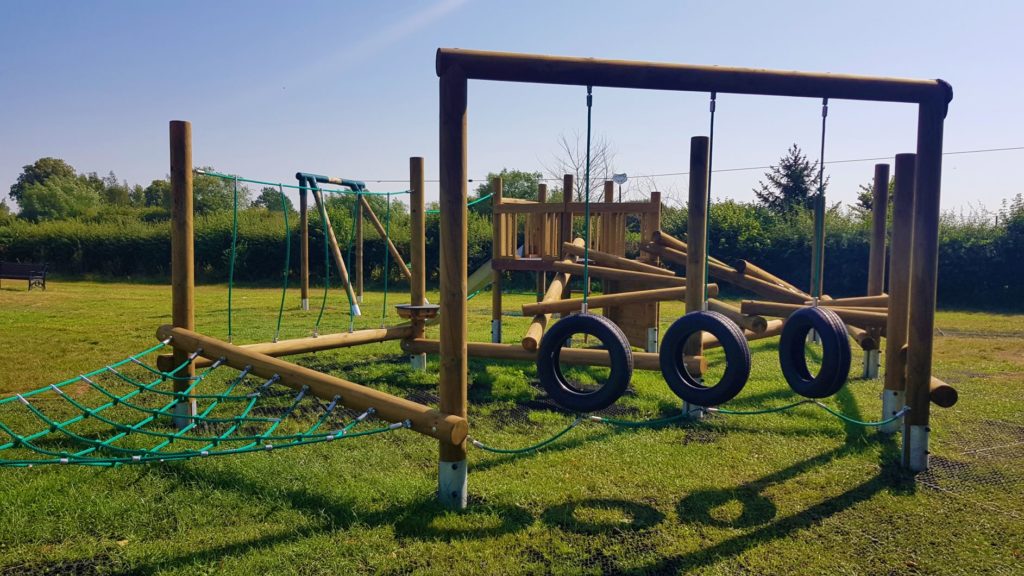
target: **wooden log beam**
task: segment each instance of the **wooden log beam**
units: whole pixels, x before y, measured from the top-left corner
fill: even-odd
[[[847,332],[858,344],[862,350],[877,350],[879,343],[877,338],[866,330],[856,326],[846,325]]]
[[[929,393],[929,397],[931,402],[941,407],[948,408],[956,404],[958,400],[958,391],[950,385],[933,376],[930,378]]]
[[[687,243],[673,236],[662,230],[656,230],[652,235],[652,241],[658,245],[676,250],[685,254],[689,251]],[[708,260],[722,267],[732,269],[729,265],[709,254]]]
[[[730,267],[726,265],[719,264],[709,259],[709,271],[711,276],[757,294],[762,297],[775,299],[783,302],[795,304],[803,304],[804,297],[772,283],[756,278],[741,274]],[[665,247],[655,243],[642,246],[641,249],[657,254],[665,260],[686,266],[687,254],[673,248]]]
[[[212,359],[223,358],[227,365],[240,370],[248,366],[252,374],[264,378],[277,377],[279,383],[294,389],[300,389],[305,385],[314,396],[325,400],[331,400],[338,396],[342,404],[360,412],[373,407],[378,417],[390,422],[409,421],[411,429],[452,445],[461,445],[468,433],[468,422],[464,417],[443,413],[423,405],[310,369],[240,347],[185,329],[164,325],[157,330],[157,338],[161,340],[171,338],[171,344],[175,349],[189,353],[199,351],[200,355]]]
[[[536,362],[536,352],[526,350],[516,344],[469,342],[467,348],[470,357],[532,362]],[[560,357],[560,362],[573,365],[611,366],[607,351],[597,349],[563,348]],[[402,339],[402,349],[409,353],[423,353],[436,354],[439,349],[438,341],[429,339]],[[660,371],[659,354],[633,351],[634,369]],[[699,370],[706,373],[707,362],[705,357],[687,357],[687,370]]]
[[[784,325],[784,320],[778,319],[767,321],[767,327],[763,332],[757,333],[747,330],[743,331],[744,335],[748,342],[780,335]],[[702,343],[705,350],[711,348],[720,347],[721,343],[713,335],[706,333],[702,333]]]
[[[589,276],[617,280],[629,280],[646,282],[656,286],[686,286],[686,278],[656,274],[591,265],[589,269]],[[584,264],[561,262],[551,262],[551,268],[555,271],[582,275],[584,271]]]
[[[535,314],[521,343],[524,350],[535,351],[538,346],[551,315],[550,313]],[[554,274],[541,302],[551,302],[559,300],[567,287],[571,278],[571,274],[567,272],[560,272]],[[583,247],[585,241],[581,238],[576,238],[573,243],[564,243],[563,247],[567,244],[577,248]],[[568,262],[569,257],[563,261]]]
[[[470,79],[586,86],[745,94],[901,102],[948,102],[952,97],[951,87],[941,80],[924,80],[717,66],[648,62],[497,52],[448,48],[439,48],[436,55],[435,70],[439,77],[456,69]]]
[[[582,258],[587,253],[591,261],[598,265],[640,272],[659,274],[669,276],[675,276],[672,271],[660,267],[600,251],[592,249],[588,251],[581,247],[568,243],[563,243],[563,253],[570,254]]]
[[[687,293],[687,287],[664,288],[591,296],[587,300],[588,309],[637,303],[658,302],[672,300],[681,300],[685,298]],[[557,313],[565,314],[580,311],[584,302],[582,298],[560,300],[524,304],[522,308],[524,316]],[[708,292],[717,291],[717,285],[711,284]]]
[[[402,274],[407,280],[413,281],[412,275],[402,256],[395,245],[390,238],[386,230],[374,212],[366,197],[360,194],[358,195],[361,206],[361,211],[365,213],[381,238],[385,240],[387,247],[391,254],[393,259],[397,264]]]
[[[768,327],[768,322],[764,317],[756,315],[751,315],[743,314],[739,307],[733,305],[714,298],[709,298],[708,303],[708,310],[720,313],[726,316],[732,320],[742,328],[756,334],[764,332]]]
[[[830,306],[865,308],[878,308],[883,309],[888,307],[889,297],[885,294],[880,295],[842,298],[835,299],[827,297],[823,298],[819,303],[825,303]],[[814,302],[809,299],[804,302],[809,305]]]
[[[887,315],[883,313],[838,307],[822,306],[831,310],[847,323],[856,325],[863,328],[884,328],[887,320]],[[744,300],[741,304],[741,310],[747,314],[760,314],[769,316],[786,317],[800,309],[805,308],[802,304],[793,304],[773,302]]]
[[[323,335],[312,337],[283,340],[276,342],[257,343],[237,346],[240,348],[273,357],[279,357],[328,350],[413,337],[415,336],[415,327],[409,324],[399,326]],[[157,367],[164,371],[171,371],[178,365],[171,354],[164,354],[157,357]],[[202,368],[211,365],[212,361],[198,357],[193,363],[196,368]]]
[[[760,279],[780,286],[803,296],[807,299],[812,299],[811,295],[805,292],[788,282],[755,265],[751,262],[746,260],[738,260],[734,266],[735,270],[741,274]]]

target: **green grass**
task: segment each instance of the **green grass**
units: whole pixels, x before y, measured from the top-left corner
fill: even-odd
[[[932,429],[934,470],[916,481],[897,469],[899,442],[842,422],[811,406],[764,416],[718,416],[696,423],[630,431],[586,422],[548,448],[521,458],[470,449],[470,509],[460,514],[443,510],[434,503],[437,443],[408,431],[269,453],[112,469],[49,467],[0,470],[0,573],[237,574],[439,573],[452,574],[1017,574],[1024,573],[1024,316],[942,311],[937,318],[935,373],[958,387],[961,400],[952,410],[935,409]],[[0,290],[0,391],[5,395],[44,386],[105,365],[153,345],[155,327],[170,320],[169,287],[143,284],[54,282],[47,292],[28,291],[14,282]],[[546,408],[531,365],[473,360],[470,417],[473,436],[495,447],[532,445],[565,427],[573,417]],[[394,342],[295,358],[300,363],[405,397],[428,398],[437,389],[436,358],[424,373],[413,371]],[[267,287],[235,289],[234,343],[270,340],[281,292]],[[772,340],[755,343],[753,378],[729,408],[748,409],[780,405],[794,399],[779,374]],[[620,418],[643,419],[672,415],[680,406],[657,373],[636,372],[631,388],[613,413]],[[878,418],[880,383],[854,378],[828,405],[865,420]],[[212,336],[226,338],[226,288],[204,285],[197,290],[197,329]],[[318,311],[298,311],[298,292],[289,295],[281,338],[309,336]],[[489,297],[470,301],[470,337],[489,340]],[[348,329],[341,291],[334,291],[320,332]],[[379,326],[382,296],[368,293],[357,327]],[[510,314],[505,317],[504,341],[517,342],[529,320]],[[17,405],[0,413],[6,423],[28,425],[31,417]],[[663,328],[682,312],[681,305],[664,306]],[[514,312],[529,296],[508,296],[505,310]]]

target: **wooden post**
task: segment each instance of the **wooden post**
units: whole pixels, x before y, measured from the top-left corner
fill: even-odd
[[[911,266],[911,296],[909,305],[908,346],[906,373],[906,398],[910,411],[904,419],[904,465],[914,472],[928,469],[929,402],[937,280],[943,126],[946,109],[946,102],[926,102],[919,105],[917,150]]]
[[[326,229],[327,238],[332,255],[339,272],[340,279],[346,291],[349,300],[351,304],[350,311],[353,316],[361,316],[359,305],[356,301],[350,277],[328,214],[327,207],[319,190],[313,190],[312,195],[315,202],[319,208],[321,217],[323,221],[323,225]]]
[[[189,330],[195,330],[194,311],[194,239],[193,208],[193,177],[191,131],[191,123],[186,121],[171,121],[169,130],[170,144],[171,217],[171,245],[172,326]],[[174,425],[180,429],[190,424],[192,416],[196,414],[196,404],[194,400],[178,402],[174,410]],[[176,379],[173,384],[174,392],[184,391],[192,381],[186,379]],[[177,367],[187,360],[188,353],[175,348],[174,363]],[[190,364],[178,375],[188,377],[195,376],[195,367]]]
[[[301,310],[309,310],[309,241],[308,218],[308,199],[307,190],[300,188],[299,195],[300,217],[300,272],[301,294]],[[300,181],[300,187],[304,183]]]
[[[495,268],[492,273],[492,298],[491,343],[501,343],[502,285],[503,271]],[[492,236],[492,260],[504,256],[508,251],[505,243],[508,233],[504,228],[505,216],[496,210],[493,213]],[[497,207],[501,205],[503,196],[503,181],[499,176],[491,181],[492,191],[492,206]]]
[[[426,253],[425,230],[426,226],[424,166],[424,159],[420,157],[412,157],[409,162],[410,170],[410,255],[412,262],[410,289],[410,303],[415,306],[421,306],[426,304]],[[411,321],[414,338],[424,338],[424,320],[414,317]],[[417,354],[412,356],[412,364],[414,369],[424,370],[426,366],[426,354]]]
[[[569,207],[573,199],[574,191],[574,176],[566,173],[563,177],[563,207],[560,222],[560,236],[562,245],[567,242],[573,242],[573,214]],[[571,297],[571,287],[567,281],[563,287],[562,298],[566,299]],[[560,256],[565,257],[564,252]]]
[[[260,353],[234,345],[185,329],[165,325],[158,328],[157,338],[173,338],[173,346],[185,352],[202,350],[201,355],[208,358],[224,358],[225,364],[239,370],[248,367],[252,375],[264,378],[277,377],[277,382],[294,389],[307,387],[311,394],[323,400],[337,399],[343,405],[362,412],[371,407],[381,419],[395,423],[406,421],[409,428],[426,435],[439,439],[442,445],[463,444],[468,432],[468,426],[465,418],[445,413],[411,401]]]
[[[690,142],[687,240],[686,275],[688,290],[686,296],[686,313],[705,310],[705,305],[703,287],[706,281],[705,262],[707,256],[706,237],[708,210],[707,204],[709,152],[709,138],[705,136],[694,136]],[[702,356],[702,340],[698,337],[693,337],[684,346],[684,356]]]
[[[885,264],[888,205],[889,164],[876,164],[874,170],[874,177],[872,205],[872,226],[870,244],[868,271],[868,278],[866,296],[874,296],[880,295],[884,292],[885,278]],[[880,364],[880,353],[878,349],[865,350],[863,365],[863,377],[873,379],[878,377]],[[879,331],[871,331],[875,343],[879,340]]]
[[[548,243],[547,234],[547,215],[542,213],[536,215],[538,230],[537,234],[538,238],[538,252],[543,253]],[[538,301],[542,300],[546,290],[546,272],[539,270],[536,274],[536,292]],[[538,186],[537,203],[542,204],[547,203],[547,185],[541,182]]]
[[[467,328],[467,187],[467,144],[466,140],[467,80],[460,68],[456,67],[439,76],[439,94],[440,212],[445,215],[440,224],[440,326],[439,411],[465,418],[467,414],[468,380]],[[442,503],[453,508],[464,509],[467,501],[466,443],[454,445],[441,441],[440,450],[438,498]]]
[[[363,224],[363,212],[361,207],[357,207],[355,211],[355,251],[353,277],[355,282],[355,289],[358,303],[362,304],[363,300],[364,286],[364,247]],[[358,195],[357,201],[362,200],[362,195]]]
[[[361,219],[364,210],[371,224],[383,240],[387,249],[398,267],[400,272],[407,280],[412,281],[411,273],[401,254],[389,236],[386,229],[377,216],[365,196],[359,194],[359,201],[362,207],[359,211]]]
[[[890,250],[888,314],[886,329],[886,354],[883,398],[882,419],[890,418],[905,406],[905,385],[906,377],[905,356],[900,352],[907,342],[907,331],[909,318],[910,280],[911,255],[913,242],[913,221],[915,193],[914,178],[916,159],[915,154],[898,154],[895,159],[895,178],[893,208],[893,230]],[[879,428],[884,433],[892,434],[900,429],[900,422],[894,422]]]

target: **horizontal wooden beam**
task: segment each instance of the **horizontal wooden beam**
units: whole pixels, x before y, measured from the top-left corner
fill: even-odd
[[[604,252],[592,249],[587,250],[580,246],[566,242],[562,246],[564,254],[570,254],[582,258],[587,257],[594,263],[598,265],[617,268],[627,270],[659,274],[669,276],[673,276],[676,274],[670,270],[650,264]]]
[[[332,400],[337,396],[341,404],[358,411],[363,411],[373,407],[377,416],[389,422],[409,421],[411,429],[453,445],[461,445],[468,433],[468,423],[465,418],[440,412],[423,405],[266,355],[251,351],[186,329],[163,325],[156,330],[158,340],[171,339],[171,344],[175,349],[189,353],[198,352],[201,356],[212,359],[222,359],[229,366],[241,370],[248,367],[251,374],[263,378],[277,377],[280,383],[296,390],[307,386],[310,393],[324,400]]]
[[[853,338],[863,350],[879,350],[879,344],[878,339],[865,329],[856,326],[846,325],[846,328],[849,336]]]
[[[713,298],[709,298],[707,304],[708,310],[716,312],[725,315],[742,328],[755,333],[761,333],[768,329],[768,323],[766,319],[760,316],[743,314],[739,307],[733,305]]]
[[[626,270],[601,266],[589,265],[589,275],[592,277],[616,280],[629,280],[646,282],[654,286],[686,286],[686,278]],[[575,275],[582,275],[584,271],[584,265],[579,263],[551,262],[551,269],[560,272],[568,272]]]
[[[887,314],[839,307],[822,306],[835,312],[845,323],[854,325],[864,328],[884,328],[887,321]],[[741,310],[748,314],[758,314],[770,316],[787,317],[798,310],[807,307],[801,304],[797,304],[744,300],[741,304]]]
[[[883,293],[882,295],[856,297],[840,298],[836,299],[830,298],[824,298],[821,300],[831,306],[866,308],[888,308],[889,296]],[[804,302],[811,304],[810,299]]]
[[[493,213],[498,214],[554,214],[571,213],[582,216],[587,208],[585,203],[579,202],[563,203],[501,204],[493,207]],[[655,213],[659,211],[660,207],[652,202],[591,202],[589,209],[591,214],[636,214]]]
[[[728,67],[569,57],[441,48],[436,53],[436,70],[438,77],[455,68],[468,79],[585,86],[783,96],[896,102],[935,102],[948,103],[952,97],[952,88],[943,80],[926,80]]]
[[[467,350],[470,357],[532,362],[536,362],[536,352],[527,350],[516,344],[469,342]],[[573,365],[610,366],[610,360],[607,351],[597,349],[563,348],[560,355],[560,362]],[[412,354],[423,353],[436,354],[439,350],[439,341],[428,339],[408,339],[402,341],[403,350]],[[633,351],[634,369],[660,371],[659,354]],[[707,366],[706,357],[687,357],[687,368],[692,371],[698,369],[705,374]]]
[[[946,408],[951,407],[957,403],[958,399],[958,393],[955,388],[934,376],[930,378],[929,395],[930,401],[938,406]]]
[[[414,334],[413,326],[406,325],[375,329],[368,329],[351,332],[320,335],[321,336],[284,340],[273,342],[248,344],[238,346],[249,351],[275,357],[286,356],[342,348],[365,344],[401,339],[410,337]],[[164,371],[170,371],[176,367],[171,354],[158,355],[157,364],[158,368]],[[198,368],[209,366],[213,360],[198,358],[192,363]]]
[[[646,303],[685,299],[687,287],[672,287],[619,293],[589,296],[586,302],[588,307],[596,309],[611,306],[639,303]],[[523,316],[556,313],[565,314],[582,310],[584,299],[580,298],[529,303],[522,305]],[[713,284],[709,286],[709,293],[713,285],[716,293],[718,286]]]

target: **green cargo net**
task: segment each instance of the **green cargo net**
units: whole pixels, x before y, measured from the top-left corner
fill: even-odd
[[[343,407],[338,396],[325,403],[313,396],[305,386],[298,391],[276,385],[279,377],[254,378],[248,367],[223,375],[225,364],[219,360],[192,376],[186,370],[202,351],[195,352],[170,372],[161,371],[141,359],[168,346],[169,340],[99,369],[56,384],[0,399],[0,467],[27,467],[45,464],[71,464],[101,466],[173,461],[274,450],[384,433],[410,426],[408,422],[384,423],[372,428],[355,429],[375,413],[372,407],[358,414]],[[178,415],[183,407],[197,406],[192,414]]]

